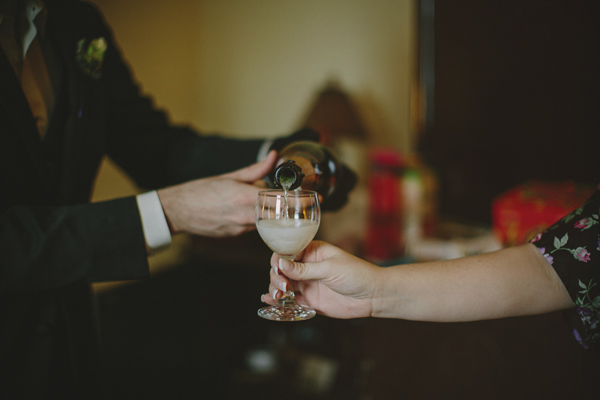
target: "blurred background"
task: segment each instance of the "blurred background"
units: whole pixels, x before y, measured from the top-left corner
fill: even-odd
[[[381,265],[475,254],[526,241],[528,235],[556,221],[556,211],[568,213],[600,180],[598,145],[599,6],[595,0],[478,1],[474,0],[226,0],[141,1],[93,0],[105,15],[143,91],[178,124],[189,124],[201,132],[240,137],[278,137],[307,124],[320,129],[338,156],[357,171],[360,181],[345,209],[324,216],[319,236]],[[562,314],[462,324],[430,324],[405,321],[336,321],[318,317],[302,324],[277,324],[258,319],[259,296],[267,289],[269,251],[254,233],[240,238],[216,241],[178,235],[170,249],[150,258],[153,277],[146,281],[96,284],[106,363],[106,398],[274,398],[287,391],[287,398],[342,399],[432,398],[591,398],[592,360],[573,342]],[[107,159],[95,187],[94,201],[135,194],[140,190]],[[546,206],[528,226],[522,221],[532,201]],[[376,199],[389,198],[394,208],[383,210]],[[378,226],[382,215],[392,226]],[[535,195],[524,201],[522,191]]]
[[[238,137],[274,137],[286,135],[303,126],[320,93],[333,85],[349,98],[368,134],[358,148],[347,146],[348,160],[360,175],[364,174],[366,154],[364,145],[386,147],[408,153],[413,151],[415,135],[411,127],[411,98],[417,75],[416,34],[417,4],[413,1],[380,0],[374,1],[313,0],[297,2],[269,0],[251,1],[211,1],[183,0],[173,4],[162,1],[127,1],[97,0],[97,4],[113,28],[116,38],[144,92],[154,98],[157,106],[167,110],[173,122],[192,126],[204,133],[216,133]],[[108,159],[97,181],[94,199],[101,200],[138,191]],[[177,256],[175,248],[151,261],[160,269],[163,259]]]

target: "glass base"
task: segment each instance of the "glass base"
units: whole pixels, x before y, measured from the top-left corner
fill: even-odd
[[[282,306],[279,305],[264,307],[258,310],[258,315],[263,318],[276,321],[297,321],[310,319],[316,315],[316,313],[314,309],[296,304],[291,306],[288,305]]]

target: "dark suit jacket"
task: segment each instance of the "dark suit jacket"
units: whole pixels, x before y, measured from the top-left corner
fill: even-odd
[[[187,128],[171,126],[163,113],[154,109],[150,100],[141,96],[100,14],[90,5],[70,0],[46,0],[48,11],[47,38],[54,47],[60,79],[57,103],[47,135],[41,140],[26,99],[5,55],[0,48],[0,398],[42,398],[49,393],[59,394],[59,398],[91,398],[91,394],[80,395],[81,391],[90,391],[97,361],[97,352],[89,282],[143,278],[148,275],[148,266],[139,214],[134,197],[92,204],[89,199],[100,161],[107,154],[143,188],[157,188],[191,179],[229,171],[254,162],[261,140],[242,141],[199,135]],[[99,79],[83,72],[75,58],[78,41],[83,38],[93,39],[103,37],[109,42]]]

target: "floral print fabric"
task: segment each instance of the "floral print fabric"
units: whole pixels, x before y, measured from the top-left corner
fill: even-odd
[[[595,348],[600,346],[600,199],[600,184],[588,201],[582,206],[562,219],[545,231],[539,234],[531,241],[547,259],[557,272],[575,304],[577,316],[573,333],[575,337],[584,348]]]

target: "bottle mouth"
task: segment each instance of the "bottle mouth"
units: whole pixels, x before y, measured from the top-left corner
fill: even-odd
[[[297,188],[301,185],[304,175],[301,168],[297,164],[291,160],[290,160],[283,163],[276,169],[275,174],[275,182],[277,186],[283,189],[289,190],[293,190]]]

